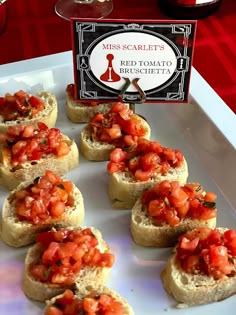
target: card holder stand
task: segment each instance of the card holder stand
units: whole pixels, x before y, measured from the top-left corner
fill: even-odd
[[[145,93],[139,85],[138,82],[140,78],[134,78],[131,82],[129,78],[122,77],[125,81],[124,85],[122,87],[118,96],[118,99],[120,102],[127,103],[127,99],[125,97],[125,93],[128,89],[132,83],[139,93],[139,97],[140,96],[138,100],[136,99],[133,101],[129,99],[128,101],[130,109],[132,109],[135,114],[135,103],[144,103],[146,100],[146,95]]]

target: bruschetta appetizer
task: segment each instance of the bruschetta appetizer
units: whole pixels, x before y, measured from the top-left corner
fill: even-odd
[[[151,141],[143,138],[139,138],[136,145],[133,150],[127,151],[117,147],[110,155],[110,160],[107,166],[107,169],[110,175],[109,178],[109,185],[108,189],[110,199],[114,208],[127,209],[131,209],[144,190],[152,187],[157,183],[166,179],[169,180],[177,180],[181,185],[185,184],[188,176],[188,170],[187,163],[181,151],[163,146],[158,141]]]
[[[198,183],[189,183],[181,186],[178,181],[173,181],[165,180],[155,185],[152,189],[145,190],[132,209],[131,218],[131,232],[133,239],[137,244],[145,246],[168,247],[175,245],[180,235],[197,227],[202,226],[214,228],[216,225],[216,217],[217,213],[216,204],[216,194],[212,192],[205,192],[202,186]]]
[[[49,170],[46,170],[45,174],[34,179],[33,182],[23,182],[13,191],[10,194],[5,200],[2,207],[2,240],[10,246],[18,247],[28,245],[35,242],[37,233],[41,231],[49,230],[54,226],[79,226],[83,223],[84,217],[84,204],[82,195],[79,189],[70,181],[66,179],[63,179],[58,175]]]
[[[103,239],[101,232],[92,227],[71,228],[64,228],[47,232],[42,232],[37,235],[37,243],[31,247],[26,254],[24,271],[23,276],[23,290],[26,295],[33,300],[44,301],[64,292],[68,288],[74,288],[75,282],[79,285],[85,281],[90,281],[95,284],[104,284],[114,263],[114,256],[111,252],[107,244]]]
[[[39,122],[37,128],[32,125],[9,126],[6,134],[0,134],[0,183],[11,190],[16,188],[21,182],[28,181],[33,181],[38,176],[44,175],[46,169],[49,169],[58,174],[63,175],[79,164],[79,152],[76,143],[65,135],[62,134],[58,128],[48,128],[44,123]]]
[[[67,88],[66,89],[66,108],[67,118],[74,123],[85,123],[89,122],[92,117],[97,113],[99,112],[104,113],[108,112],[112,105],[112,103],[98,103],[97,101],[89,102],[79,102],[74,99],[74,84],[68,84]]]
[[[49,127],[54,127],[57,119],[58,110],[57,105],[57,101],[55,95],[45,91],[39,93],[35,96],[28,93],[22,90],[19,90],[13,94],[7,93],[4,96],[0,97],[0,133],[6,133],[9,126],[17,126],[21,124],[28,124],[36,126],[39,121],[45,123]]]
[[[80,150],[81,152],[87,160],[98,161],[104,161],[109,160],[110,153],[117,147],[128,149],[133,147],[136,143],[139,137],[143,137],[149,139],[151,132],[150,127],[146,121],[141,117],[133,113],[127,104],[118,102],[112,106],[108,113],[104,114],[98,112],[82,130],[80,136]]]
[[[194,305],[205,304],[223,300],[236,293],[236,231],[232,229],[222,228],[217,228],[213,229],[206,227],[200,227],[182,235],[179,240],[175,253],[170,257],[164,270],[161,275],[164,287],[177,301],[177,307],[185,307]]]
[[[46,309],[45,307],[44,315],[59,315],[92,314],[97,314],[104,315],[108,314],[113,315],[134,315],[134,311],[127,301],[122,296],[112,289],[107,287],[103,285],[96,285],[89,282],[85,282],[77,286],[77,291],[76,289],[74,293],[72,290],[68,289],[63,293],[61,295],[57,296],[46,302],[47,304]]]

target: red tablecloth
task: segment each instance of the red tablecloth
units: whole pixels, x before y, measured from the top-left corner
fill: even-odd
[[[54,9],[55,0],[7,0],[8,12],[8,19],[6,29],[0,36],[0,64],[8,63],[25,59],[66,51],[71,49],[70,33],[70,26],[68,22],[60,18],[55,14]],[[221,8],[213,15],[209,17],[198,21],[193,63],[194,66],[205,79],[221,97],[236,114],[236,0],[224,0]],[[114,0],[115,9],[109,17],[120,18],[137,18],[160,19],[168,18],[160,11],[156,0]],[[3,10],[0,5],[0,28],[3,21]]]

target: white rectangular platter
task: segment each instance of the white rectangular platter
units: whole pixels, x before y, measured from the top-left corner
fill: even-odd
[[[218,226],[236,228],[236,117],[198,73],[192,69],[189,104],[143,104],[136,105],[136,112],[145,117],[151,126],[152,134],[152,140],[158,140],[163,145],[182,150],[188,162],[189,168],[189,181],[197,181],[203,184],[205,190],[217,192]],[[85,206],[85,225],[95,227],[101,230],[103,236],[115,254],[116,260],[107,284],[125,297],[132,306],[136,315],[153,315],[157,314],[182,315],[207,315],[211,313],[218,315],[236,311],[236,295],[217,303],[178,310],[175,306],[175,301],[164,291],[160,278],[160,274],[172,249],[144,248],[135,244],[131,238],[129,229],[130,223],[130,210],[112,210],[107,192],[108,184],[108,175],[106,171],[107,162],[88,162],[80,154],[80,165],[65,176],[76,184],[83,194]],[[49,56],[0,66],[0,95],[22,89],[33,94],[42,90],[47,90],[56,94],[58,100],[59,110],[57,125],[63,132],[74,139],[79,147],[79,133],[84,124],[74,124],[67,119],[65,112],[65,87],[73,81],[72,54],[71,51]],[[39,315],[43,313],[44,304],[34,302],[27,299],[21,289],[21,282],[24,259],[27,248],[16,249],[6,246],[0,239],[0,315]],[[0,206],[9,192],[0,186]]]

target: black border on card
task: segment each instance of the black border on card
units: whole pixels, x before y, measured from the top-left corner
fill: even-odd
[[[174,52],[177,60],[177,66],[172,76],[160,86],[145,91],[145,102],[148,103],[187,103],[188,101],[194,45],[197,21],[193,20],[189,21],[161,20],[116,20],[104,19],[93,21],[90,19],[71,19],[71,25],[72,45],[73,57],[75,93],[74,97],[76,101],[89,102],[93,101],[104,102],[114,102],[118,100],[120,91],[107,86],[97,79],[89,68],[89,58],[94,47],[102,40],[115,34],[126,32],[139,32],[153,35],[167,42]],[[140,92],[125,92],[122,101],[136,104],[140,98]]]

